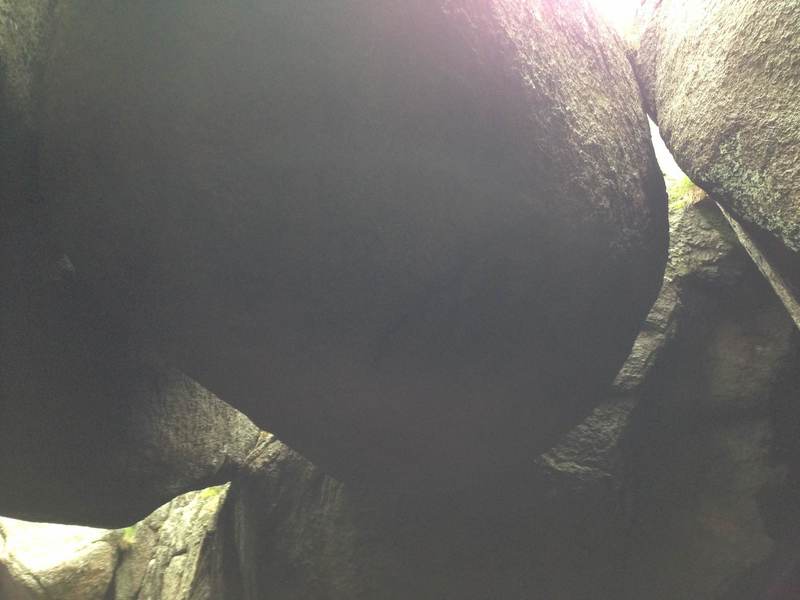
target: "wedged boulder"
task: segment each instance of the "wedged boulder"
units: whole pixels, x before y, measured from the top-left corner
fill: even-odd
[[[554,448],[504,482],[501,497],[477,485],[459,493],[428,496],[423,504],[405,496],[378,497],[338,482],[271,437],[266,437],[236,484],[225,510],[233,510],[236,555],[242,574],[242,598],[256,600],[268,590],[282,599],[537,598],[552,600],[670,598],[753,598],[795,575],[797,534],[793,506],[798,488],[798,445],[792,430],[800,418],[796,397],[800,340],[781,304],[758,272],[715,204],[702,194],[671,213],[671,250],[663,287],[609,396]]]
[[[236,570],[235,554],[223,546],[226,539],[232,539],[232,532],[227,529],[221,511],[229,489],[227,484],[181,495],[159,508],[135,525],[119,530],[111,530],[43,523],[33,523],[0,517],[0,597],[4,600],[188,600],[238,600],[238,571],[226,571],[229,560]]]
[[[238,480],[229,502],[234,511],[236,556],[242,570],[243,598],[256,600],[268,589],[280,598],[457,598],[515,597],[572,600],[580,598],[716,598],[741,588],[762,591],[790,572],[795,532],[775,525],[790,518],[792,492],[800,478],[790,470],[797,447],[789,430],[800,416],[794,405],[800,343],[784,310],[741,247],[719,210],[708,198],[693,194],[690,205],[672,210],[670,258],[661,291],[608,398],[554,448],[518,473],[501,500],[476,486],[465,493],[427,498],[424,507],[402,498],[376,498],[335,481],[271,437],[265,439],[249,464],[251,474]]]
[[[636,69],[648,108],[684,172],[737,216],[777,240],[793,255],[793,269],[800,273],[800,166],[797,150],[800,145],[800,7],[795,1],[726,0],[649,0],[644,6],[638,50],[635,54]]]
[[[119,527],[136,521],[180,493],[228,481],[244,461],[257,440],[258,430],[249,420],[183,374],[156,361],[145,361],[86,290],[66,257],[48,272],[3,293],[4,298],[13,297],[3,314],[3,333],[0,344],[3,360],[3,375],[0,387],[0,514],[32,520]]]
[[[574,517],[589,505],[565,507],[563,497],[550,496],[535,471],[521,474],[518,484],[499,507],[492,492],[477,487],[468,494],[446,494],[420,503],[417,498],[372,496],[336,481],[270,435],[263,432],[245,471],[230,486],[189,493],[176,498],[134,526],[103,536],[120,550],[108,599],[119,600],[167,599],[260,600],[268,596],[283,599],[437,599],[451,597],[477,600],[491,596],[573,600],[602,592],[597,579],[608,563],[586,552],[587,541],[594,547],[598,540],[586,537],[587,526],[576,530]],[[65,557],[52,571],[67,571],[75,567],[74,557]],[[81,571],[72,577],[77,590],[80,586]],[[588,515],[599,512],[593,505]]]
[[[563,554],[589,553],[573,597],[592,597],[632,599],[646,598],[755,598],[790,576],[798,537],[793,526],[798,478],[794,427],[800,418],[796,400],[800,361],[800,341],[783,306],[752,263],[718,208],[699,190],[692,190],[670,210],[670,252],[662,289],[614,385],[612,395],[539,461],[548,475],[547,482],[562,508],[562,523],[582,523],[579,542],[570,542]]]
[[[686,332],[687,315],[705,303],[697,299],[696,288],[704,282],[713,289],[736,282],[747,264],[746,257],[719,213],[708,199],[670,210],[670,251],[662,288],[646,319],[629,355],[613,384],[611,392],[582,423],[564,436],[556,446],[541,456],[537,462],[543,473],[549,496],[557,507],[551,528],[555,547],[563,548],[563,555],[571,556],[577,552],[585,558],[576,569],[582,574],[578,577],[563,576],[571,582],[573,590],[566,598],[639,598],[627,595],[632,526],[639,506],[633,506],[631,500],[637,492],[637,482],[631,478],[632,463],[638,450],[632,450],[629,439],[637,434],[641,426],[636,417],[642,403],[646,403],[653,387],[664,384],[653,381],[659,367],[670,355],[670,350]],[[581,532],[571,539],[565,536],[576,521],[581,523]]]
[[[783,308],[745,253],[717,207],[702,195],[671,211],[671,252],[662,289],[608,398],[546,454],[503,481],[503,494],[479,484],[456,493],[379,495],[336,481],[269,434],[262,433],[228,491],[204,491],[179,497],[115,539],[122,551],[114,579],[114,600],[199,598],[313,600],[542,598],[548,600],[672,598],[749,600],[791,590],[797,569],[800,444],[797,439],[800,340]]]
[[[223,535],[233,536],[226,528],[220,513],[228,493],[228,484],[185,494],[158,509],[142,521],[118,534],[117,542],[121,550],[120,559],[115,572],[112,600],[146,600],[150,599],[177,600],[238,600],[236,576],[239,572],[225,574],[224,568],[227,560],[238,568],[234,554],[225,550]]]
[[[26,519],[117,527],[133,523],[180,493],[228,481],[244,461],[257,439],[258,431],[248,419],[179,372],[154,364],[139,362],[125,355],[118,345],[93,344],[106,330],[86,335],[79,322],[61,321],[62,330],[24,328],[25,340],[14,337],[3,340],[4,348],[15,350],[0,389],[0,478],[4,483],[0,492],[0,513]]]
[[[100,529],[38,523],[31,523],[0,517],[0,597],[6,600],[106,600],[117,562],[118,550],[112,532]]]
[[[647,374],[621,441],[630,518],[628,559],[617,568],[627,574],[625,588],[617,597],[667,599],[763,598],[778,581],[800,538],[796,525],[798,485],[796,425],[800,420],[796,394],[800,383],[800,336],[784,307],[750,259],[714,202],[707,198],[676,212],[665,288],[677,291],[673,334]]]
[[[479,485],[468,490],[426,496],[424,501],[404,495],[377,496],[338,482],[275,439],[267,437],[251,464],[252,473],[236,482],[226,510],[233,510],[236,554],[241,568],[242,597],[247,600],[262,598],[268,593],[284,600],[364,600],[379,598],[388,600],[456,598],[474,600],[496,597],[570,600],[581,582],[575,573],[590,567],[581,562],[581,546],[563,542],[576,539],[575,521],[563,528],[553,528],[551,518],[562,518],[564,513],[541,502],[541,487],[531,461],[527,472],[520,472],[512,485],[505,477],[503,495]],[[559,551],[566,546],[572,555]]]
[[[665,196],[635,80],[619,39],[580,0],[496,1],[263,2],[102,4],[81,0],[57,6],[56,29],[44,79],[41,188],[65,249],[107,309],[127,320],[131,334],[315,462],[342,479],[401,488],[446,488],[514,469],[582,417],[620,366],[659,285],[666,249]]]

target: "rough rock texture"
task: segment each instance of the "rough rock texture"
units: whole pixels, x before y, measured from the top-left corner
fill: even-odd
[[[181,492],[227,481],[252,448],[259,432],[249,420],[179,372],[143,360],[127,342],[125,332],[115,328],[79,280],[66,257],[38,280],[31,278],[15,289],[16,299],[4,316],[1,344],[4,374],[0,382],[0,481],[0,513],[21,518],[120,527],[136,521]]]
[[[520,471],[501,499],[477,486],[463,493],[429,497],[421,506],[414,497],[376,497],[335,481],[268,435],[248,463],[251,474],[237,481],[224,512],[233,511],[236,550],[245,600],[262,598],[265,589],[282,599],[453,598],[599,599],[754,598],[791,589],[797,570],[798,445],[795,434],[800,415],[798,408],[800,341],[780,303],[747,256],[718,209],[707,198],[693,199],[692,204],[673,210],[671,252],[662,290],[606,402],[526,471]]]
[[[4,518],[0,518],[0,597],[4,600],[108,600],[107,594],[113,577],[117,560],[118,550],[112,533],[105,530],[27,522]]]
[[[762,274],[767,280],[791,317],[800,331],[800,295],[798,297],[796,284],[800,281],[800,272],[793,272],[794,277],[784,270],[786,264],[782,267],[774,263],[774,253],[754,236],[738,221],[727,211],[721,207],[723,213],[736,234],[739,241],[746,250]]]
[[[116,527],[133,523],[181,492],[227,481],[250,452],[259,432],[249,420],[178,371],[144,358],[130,343],[126,330],[113,320],[83,284],[66,256],[45,270],[34,271],[37,260],[30,251],[38,242],[20,244],[14,260],[32,267],[12,285],[3,286],[3,308],[0,347],[3,374],[0,387],[0,513],[21,518]]]
[[[614,395],[526,473],[521,473],[503,501],[476,488],[464,493],[428,499],[423,508],[404,498],[375,498],[330,479],[275,440],[267,440],[251,466],[253,474],[238,482],[232,499],[245,599],[256,599],[268,587],[280,598],[490,598],[670,598],[717,599],[750,588],[753,597],[792,576],[796,531],[775,524],[791,520],[798,479],[791,469],[798,449],[792,431],[799,418],[796,402],[800,341],[780,303],[752,265],[719,211],[707,198],[674,213],[672,252],[662,291],[614,387]]]
[[[43,212],[38,197],[38,142],[37,111],[40,96],[37,92],[47,43],[53,2],[49,0],[0,0],[0,215],[0,282],[0,342],[7,336],[6,331],[24,317],[20,311],[28,302],[28,290],[33,284],[31,280],[48,278],[43,274],[58,258],[58,253],[53,254],[48,241],[42,234]],[[0,363],[4,375],[10,371],[6,358],[14,349],[0,344]]]
[[[772,561],[788,558],[784,548],[796,546],[797,472],[793,472],[797,447],[795,427],[800,420],[797,404],[800,379],[800,338],[783,306],[744,252],[717,208],[707,199],[684,212],[670,264],[690,275],[681,287],[681,315],[676,336],[648,376],[647,386],[632,418],[628,436],[631,471],[632,536],[630,558],[625,568],[630,577],[625,597],[663,599],[761,598],[777,577]],[[756,567],[766,571],[751,590],[743,593],[743,581]]]
[[[49,32],[49,18],[53,4],[53,0],[0,0],[0,213],[4,215],[2,225],[4,233],[19,207],[21,197],[27,200],[35,193],[35,175],[37,155],[37,142],[34,122],[37,102],[35,93],[36,83],[41,70],[43,48]]]
[[[794,268],[800,271],[800,100],[800,6],[795,0],[762,1],[758,0],[650,0],[645,6],[640,42],[634,59],[647,103],[677,161],[693,180],[740,218],[769,233],[794,254]]]
[[[261,598],[266,590],[281,600],[329,599],[333,600],[414,599],[553,598],[568,600],[571,580],[556,576],[553,567],[562,568],[552,550],[553,536],[546,538],[548,515],[537,511],[530,494],[535,487],[524,474],[500,499],[483,488],[429,497],[422,503],[414,497],[377,497],[337,482],[276,440],[267,438],[258,459],[251,463],[254,474],[238,482],[230,499],[234,513],[237,552],[242,571],[243,595],[246,600]],[[571,565],[571,556],[560,556]],[[570,528],[560,532],[571,537]]]
[[[7,362],[13,367],[3,380],[0,418],[0,512],[22,518],[118,527],[135,522],[178,494],[229,480],[246,458],[256,440],[259,430],[245,417],[178,372],[106,355],[100,357],[80,328],[67,328],[75,337],[51,329],[48,337],[42,335],[32,349],[46,348],[46,355],[21,355],[21,359]],[[18,351],[32,348],[21,341],[13,347]]]
[[[566,511],[561,497],[545,498],[544,486],[528,481],[512,491],[525,496],[524,502],[511,496],[500,506],[486,504],[498,501],[485,491],[475,490],[466,498],[458,494],[436,497],[424,503],[408,504],[406,498],[374,497],[337,482],[269,435],[264,433],[249,465],[250,473],[235,482],[227,499],[225,490],[207,490],[178,497],[135,526],[107,537],[121,549],[109,600],[193,600],[334,599],[483,598],[492,597],[572,600],[582,597],[597,597],[598,585],[586,583],[595,565],[581,548],[587,541],[584,528],[574,529],[574,512]],[[542,488],[535,504],[530,491]],[[582,577],[569,577],[570,572],[582,572]],[[79,586],[80,572],[72,579]]]
[[[800,336],[779,301],[748,257],[716,205],[703,195],[671,211],[671,251],[662,289],[616,381],[611,395],[551,450],[503,482],[502,494],[484,484],[451,493],[381,495],[338,482],[268,434],[262,433],[224,501],[205,492],[177,499],[139,525],[115,575],[116,600],[200,598],[306,600],[483,600],[490,598],[537,600],[676,600],[741,600],[790,598],[800,574],[797,550],[800,539],[800,444],[795,433],[800,422]]]
[[[0,517],[0,599],[12,600],[238,600],[239,581],[231,575],[227,561],[235,558],[235,550],[223,547],[224,538],[232,539],[232,532],[224,529],[225,521],[220,512],[228,492],[228,484],[182,495],[159,508],[142,521],[123,530],[110,530],[21,521]]]
[[[157,510],[135,526],[124,531],[120,545],[123,549],[115,575],[112,600],[236,600],[234,579],[226,581],[224,575],[224,561],[232,556],[224,551],[218,530],[221,525],[219,512],[228,493],[228,486],[224,485],[182,495]]]
[[[673,212],[671,256],[662,291],[614,387],[614,394],[554,448],[520,472],[500,497],[478,486],[461,493],[432,495],[421,505],[409,496],[378,497],[337,482],[269,436],[249,464],[252,474],[237,481],[224,511],[233,510],[237,553],[246,600],[261,598],[265,590],[282,599],[453,598],[599,599],[684,598],[714,600],[750,589],[749,600],[793,577],[797,536],[792,524],[798,483],[794,428],[800,419],[797,400],[800,341],[780,303],[738,243],[719,210],[706,198]]]
[[[632,526],[641,507],[632,505],[638,489],[630,474],[632,460],[639,451],[633,450],[628,440],[641,428],[636,412],[663,383],[656,379],[659,365],[674,358],[669,349],[685,334],[687,315],[698,303],[696,288],[700,282],[719,287],[736,283],[743,269],[747,269],[747,260],[721,216],[710,201],[693,199],[689,207],[670,210],[670,253],[662,288],[625,363],[616,378],[609,398],[598,406],[584,422],[564,436],[560,443],[540,458],[538,462],[545,471],[549,488],[560,504],[561,527],[567,531],[571,523],[580,522],[584,534],[574,545],[564,544],[564,554],[572,554],[579,547],[589,556],[572,598],[638,598],[651,596],[640,589],[631,595],[629,587]],[[662,541],[648,537],[649,544],[658,546]]]
[[[620,41],[580,0],[396,1],[346,2],[102,3],[78,0],[59,5],[45,79],[42,167],[43,193],[68,254],[108,310],[124,317],[140,342],[159,346],[165,358],[338,477],[394,487],[446,488],[516,469],[584,415],[617,371],[658,288],[666,246],[665,198],[637,87]]]
[[[706,196],[684,207],[679,202],[670,214],[671,246],[663,287],[630,355],[616,379],[612,397],[541,459],[568,512],[582,506],[595,509],[581,524],[588,531],[601,533],[587,587],[600,586],[602,598],[690,598],[698,600],[772,598],[764,593],[789,593],[798,574],[796,564],[798,485],[796,428],[800,418],[797,401],[800,387],[800,338],[782,304],[759,274],[718,209]]]
[[[651,386],[652,372],[674,340],[687,309],[694,304],[693,292],[698,281],[708,281],[732,285],[746,266],[746,260],[733,235],[712,204],[699,189],[700,197],[695,199],[693,189],[686,195],[692,197],[688,206],[670,209],[670,244],[669,257],[661,290],[647,317],[627,359],[614,381],[609,398],[599,405],[585,421],[571,431],[553,448],[538,460],[564,488],[588,495],[595,494],[597,483],[602,482],[609,491],[620,492],[624,483],[626,455],[623,439],[631,427],[631,415]]]

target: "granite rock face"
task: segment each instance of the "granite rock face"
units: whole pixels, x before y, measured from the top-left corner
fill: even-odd
[[[800,339],[783,307],[758,272],[715,204],[702,194],[686,206],[672,210],[670,256],[661,292],[614,384],[612,394],[547,453],[517,472],[501,496],[479,485],[459,493],[427,495],[422,502],[413,495],[380,496],[336,481],[266,433],[234,486],[223,513],[232,512],[236,560],[241,568],[242,598],[256,600],[268,589],[279,599],[531,598],[552,600],[670,598],[754,598],[791,577],[797,533],[792,526],[799,479],[796,470],[798,448],[793,431],[800,418],[797,401]]]
[[[747,266],[747,260],[731,230],[711,201],[700,191],[702,200],[694,199],[688,207],[670,210],[670,244],[669,257],[661,290],[645,321],[628,357],[614,381],[609,397],[597,407],[585,421],[571,431],[556,445],[539,459],[540,464],[566,488],[582,493],[594,493],[597,482],[607,483],[608,490],[619,492],[624,484],[626,453],[624,439],[634,425],[630,422],[633,412],[650,392],[655,367],[663,362],[665,354],[679,335],[683,335],[686,316],[698,303],[696,290],[701,283],[722,287],[735,284]]]
[[[575,600],[577,590],[587,591],[585,572],[594,570],[584,550],[587,540],[561,502],[548,502],[541,475],[530,460],[528,471],[518,473],[513,485],[504,477],[504,494],[486,485],[450,493],[432,494],[423,499],[405,494],[380,496],[338,482],[276,440],[266,438],[263,449],[251,464],[253,472],[236,483],[235,492],[229,499],[235,525],[235,545],[242,576],[242,597],[247,600],[262,598],[266,590],[280,600],[364,600],[379,598],[390,600],[453,598],[479,600],[488,597]]]
[[[665,244],[663,183],[655,166],[637,89],[620,42],[577,0],[315,2],[0,2],[0,117],[10,133],[0,144],[16,175],[0,182],[11,216],[4,224],[1,302],[0,513],[120,527],[185,490],[233,479],[230,485],[180,496],[125,531],[86,531],[0,520],[0,599],[5,600],[264,600],[484,600],[488,598],[540,600],[747,600],[785,596],[800,578],[800,441],[800,335],[711,199],[699,197],[672,211],[670,252],[661,290],[642,327],[639,323],[658,286]],[[663,2],[651,5],[637,64],[650,108],[688,171],[744,220],[785,269],[797,251],[791,187],[793,134],[792,56],[767,51],[794,16],[792,3],[777,2],[770,14],[752,2]],[[731,69],[771,84],[743,102],[720,134],[718,109],[748,83]],[[262,431],[183,372],[212,388],[315,460],[316,464]],[[675,99],[691,89],[680,66],[709,80],[688,109]],[[46,529],[72,544],[43,562]],[[775,116],[773,154],[756,134],[771,127]],[[665,20],[673,12],[692,22],[680,32]],[[682,136],[694,126],[702,133],[694,150]],[[735,32],[725,14],[740,11]]]
[[[237,600],[369,600],[521,598],[539,600],[642,599],[750,600],[791,589],[797,570],[800,445],[795,434],[800,418],[796,392],[800,387],[800,337],[778,299],[747,256],[719,209],[706,196],[671,212],[671,252],[662,289],[609,396],[553,448],[510,477],[498,477],[503,493],[486,482],[455,492],[381,494],[337,481],[270,435],[262,432],[227,492],[199,492],[176,499],[136,526],[132,541],[124,542],[115,575],[114,600],[199,598]]]
[[[800,578],[797,553],[797,447],[796,443],[798,379],[797,330],[785,321],[787,310],[797,322],[800,285],[800,62],[800,7],[796,2],[712,1],[661,0],[644,3],[635,67],[649,109],[681,167],[727,211],[737,235],[783,302],[783,309],[772,305],[776,298],[760,280],[743,271],[740,284],[727,288],[726,302],[713,301],[691,319],[683,342],[668,356],[662,388],[653,391],[654,402],[642,408],[638,451],[639,505],[646,508],[634,525],[640,537],[631,570],[641,574],[632,591],[659,598],[683,597],[690,593],[705,598],[778,598],[796,595]],[[647,544],[654,536],[663,542],[657,549]],[[680,366],[683,355],[695,357],[690,365]]]
[[[126,320],[138,343],[156,347],[166,359],[337,477],[387,488],[450,489],[514,469],[583,417],[619,367],[658,288],[666,250],[665,196],[633,74],[619,39],[580,0],[484,1],[268,2],[101,4],[80,0],[58,5],[43,90],[42,194],[69,257],[108,310]]]
[[[797,401],[800,387],[800,337],[783,305],[753,264],[719,209],[703,194],[687,206],[672,209],[670,255],[662,290],[615,384],[612,396],[540,460],[569,522],[580,521],[585,534],[576,548],[594,548],[577,598],[590,598],[596,589],[602,598],[696,598],[700,600],[760,598],[771,590],[788,590],[796,569],[798,485],[796,428],[800,418]]]
[[[792,0],[765,2],[757,0],[650,0],[644,7],[639,47],[635,55],[636,68],[648,108],[677,160],[694,181],[737,216],[779,242],[794,255],[794,268],[800,271],[800,121],[800,5]]]
[[[228,493],[228,484],[182,495],[161,507],[135,526],[116,534],[121,552],[114,579],[113,600],[147,600],[151,599],[178,600],[238,600],[235,590],[236,578],[225,579],[225,563],[234,557],[224,549],[222,537],[226,532],[220,512]]]
[[[21,521],[0,517],[0,599],[9,600],[238,600],[238,579],[228,565],[236,553],[223,547],[226,539],[232,539],[232,532],[225,529],[221,510],[228,492],[228,484],[181,495],[159,508],[140,522],[121,531]]]
[[[624,598],[762,598],[776,583],[797,542],[796,519],[798,483],[796,427],[800,419],[797,401],[800,387],[800,336],[782,304],[742,248],[718,208],[707,198],[683,211],[674,234],[667,279],[678,276],[680,304],[675,335],[649,374],[625,436],[629,501],[632,518],[629,557],[623,569],[629,577]]]

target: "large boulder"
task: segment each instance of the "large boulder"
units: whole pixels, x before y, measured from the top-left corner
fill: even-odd
[[[228,493],[228,484],[181,495],[158,509],[141,522],[118,533],[115,539],[121,551],[120,558],[114,575],[113,592],[108,596],[114,600],[147,600],[152,599],[175,600],[238,600],[236,580],[239,568],[234,556],[224,545],[223,535],[233,535],[224,526],[224,519],[220,512]],[[234,564],[234,570],[226,575],[225,563]]]
[[[128,341],[124,329],[119,328],[92,296],[65,256],[46,271],[31,273],[3,290],[2,339],[3,376],[0,382],[0,506],[0,514],[27,519],[117,527],[137,521],[169,499],[186,491],[229,480],[255,445],[259,430],[244,416],[181,373],[139,353]],[[30,265],[36,261],[20,252],[16,258]]]
[[[800,417],[797,399],[800,338],[780,302],[748,257],[717,206],[703,194],[692,193],[689,203],[672,209],[670,257],[661,292],[609,394],[589,416],[546,453],[504,481],[502,495],[478,485],[465,491],[426,496],[423,502],[399,494],[377,497],[336,481],[266,433],[233,487],[223,514],[233,521],[233,552],[240,567],[243,599],[258,599],[268,591],[281,599],[529,598],[568,600],[595,598],[698,598],[753,598],[770,589],[788,589],[783,581],[797,575],[797,491],[800,487],[797,456],[800,448],[793,430]]]
[[[377,496],[336,481],[274,438],[265,437],[261,451],[254,454],[250,473],[237,480],[225,510],[233,510],[234,547],[241,569],[242,598],[249,600],[261,599],[268,593],[284,600],[318,599],[343,600],[365,600],[379,598],[388,600],[457,598],[467,600],[491,598],[524,598],[573,600],[577,589],[586,589],[585,571],[595,571],[585,560],[583,527],[577,529],[562,505],[548,507],[542,500],[545,490],[531,460],[527,470],[516,472],[514,482],[505,481],[502,495],[486,487],[427,496],[424,500],[399,494]]]
[[[90,528],[27,522],[4,518],[0,518],[0,596],[5,600],[107,600],[118,557],[118,549],[112,534],[106,530]]]
[[[230,480],[256,443],[258,430],[248,419],[184,375],[155,361],[142,359],[126,342],[124,332],[111,326],[104,311],[95,304],[77,279],[72,279],[64,263],[58,277],[45,279],[22,294],[7,312],[0,347],[4,358],[0,397],[0,514],[27,519],[118,527],[135,522],[180,493]]]
[[[725,599],[780,598],[793,591],[798,573],[798,504],[800,449],[794,430],[800,416],[796,395],[799,382],[800,340],[783,308],[747,256],[715,204],[699,193],[671,210],[671,252],[662,290],[607,398],[551,450],[504,482],[502,495],[479,484],[468,490],[427,495],[375,494],[336,481],[270,435],[262,432],[230,488],[214,488],[176,498],[135,526],[108,538],[121,550],[109,596],[116,600],[201,598],[234,600],[289,599],[367,600],[524,598],[553,600],[662,598]],[[53,571],[65,573],[78,562],[67,556]],[[4,593],[25,578],[5,579]]]
[[[650,0],[644,5],[641,36],[635,57],[636,67],[649,111],[657,121],[663,135],[682,168],[713,197],[739,217],[781,243],[794,257],[793,268],[800,272],[800,163],[797,152],[800,142],[800,5],[792,0],[765,2],[758,0]]]
[[[567,598],[733,598],[753,598],[772,585],[796,554],[795,502],[800,479],[796,470],[798,445],[793,429],[800,418],[796,393],[800,375],[800,339],[785,309],[751,261],[718,207],[700,189],[692,188],[670,208],[670,252],[662,289],[607,399],[538,461],[545,472],[549,492],[560,506],[549,526],[555,530],[550,548],[563,548],[562,556],[584,555],[579,577],[558,576],[574,588]],[[581,533],[571,541],[566,534],[575,522],[581,522]]]
[[[620,41],[581,0],[495,1],[195,2],[101,3],[79,0],[57,5],[56,30],[45,74],[41,188],[65,249],[109,312],[123,316],[136,343],[152,346],[171,362],[320,465],[343,479],[396,486],[446,487],[515,469],[585,414],[617,371],[658,288],[666,250],[665,196],[635,80]]]
[[[400,494],[389,498],[365,494],[330,477],[266,433],[235,483],[219,522],[234,521],[232,552],[240,568],[242,589],[228,590],[232,597],[261,598],[266,590],[283,599],[530,598],[573,600],[581,598],[713,598],[741,587],[755,597],[786,569],[796,535],[792,528],[775,525],[790,519],[793,494],[800,479],[790,470],[797,447],[790,430],[800,415],[795,406],[800,340],[782,307],[748,257],[717,207],[697,189],[670,211],[670,256],[660,294],[608,396],[554,447],[504,482],[504,495],[495,495],[478,485],[462,493],[427,496],[422,504]]]
[[[648,374],[626,432],[624,446],[630,478],[627,487],[632,516],[629,558],[622,568],[628,573],[624,598],[696,599],[789,597],[795,592],[786,587],[777,597],[766,594],[777,585],[789,562],[795,559],[800,530],[797,526],[799,478],[796,426],[800,419],[797,392],[800,381],[800,336],[782,304],[747,255],[718,208],[707,197],[677,214],[667,275],[678,294],[675,333]]]
[[[238,565],[232,552],[223,547],[224,539],[232,537],[220,512],[228,491],[228,484],[181,495],[156,510],[139,523],[119,530],[112,530],[44,523],[34,523],[0,517],[0,599],[9,600],[201,600],[238,600]],[[234,569],[225,569],[229,562]]]
[[[37,171],[42,64],[50,41],[54,2],[40,0],[0,1],[0,205],[4,217],[0,222],[0,477],[0,514],[32,519],[115,526],[134,522],[177,494],[229,479],[254,444],[259,431],[243,416],[185,376],[143,352],[131,340],[124,321],[113,317],[51,236],[44,215],[48,208],[39,201]]]

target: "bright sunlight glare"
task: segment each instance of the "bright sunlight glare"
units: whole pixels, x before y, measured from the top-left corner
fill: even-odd
[[[590,0],[599,14],[608,21],[608,23],[618,30],[619,32],[624,34],[628,28],[632,25],[636,11],[642,0]]]

